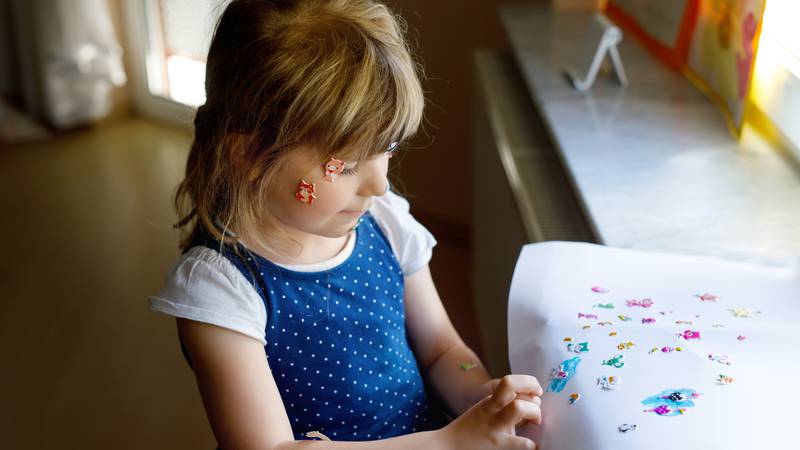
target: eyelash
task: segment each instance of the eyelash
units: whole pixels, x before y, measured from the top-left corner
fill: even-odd
[[[341,171],[341,175],[348,176],[355,175],[358,171],[358,167],[357,165],[351,168],[345,168]],[[393,156],[397,153],[398,145],[396,145],[386,152],[387,157],[391,157]]]
[[[358,166],[354,166],[353,168],[344,168],[341,173],[343,175],[347,176],[354,175],[358,170]]]

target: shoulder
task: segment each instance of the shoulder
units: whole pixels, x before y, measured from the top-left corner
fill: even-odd
[[[411,275],[426,265],[430,260],[433,248],[436,244],[436,240],[428,230],[411,215],[409,201],[390,190],[384,195],[374,199],[370,212],[387,238],[402,268],[404,275]]]
[[[237,331],[252,337],[265,344],[266,310],[264,303],[254,287],[226,257],[215,250],[204,246],[195,246],[180,256],[167,275],[164,286],[159,293],[149,298],[150,309],[169,315],[212,324]]]

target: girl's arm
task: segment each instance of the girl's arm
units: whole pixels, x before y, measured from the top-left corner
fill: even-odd
[[[267,360],[263,345],[254,339],[234,331],[201,322],[178,318],[178,330],[188,350],[208,419],[219,445],[223,450],[244,449],[273,450],[308,449],[366,450],[375,448],[376,441],[349,442],[295,441],[287,415]],[[380,441],[382,450],[425,449],[455,450],[451,436],[439,431],[417,433]]]
[[[463,342],[449,319],[433,282],[428,265],[405,278],[405,292],[406,324],[411,344],[422,368],[430,382],[455,414],[460,415],[480,399],[492,393],[493,383],[487,383],[490,379],[489,375],[474,352]],[[477,366],[467,370],[461,368],[461,364],[473,364]]]

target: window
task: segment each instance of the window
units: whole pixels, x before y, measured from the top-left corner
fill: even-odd
[[[797,19],[800,15],[800,3],[796,0],[769,0],[766,4],[752,87],[752,100],[756,107],[764,114],[789,142],[795,152],[800,147],[800,83],[800,30],[797,26]],[[795,155],[800,159],[800,154]]]
[[[137,108],[148,114],[174,121],[187,122],[193,114],[193,109],[205,102],[204,84],[206,55],[215,24],[229,0],[145,0],[125,2],[129,41],[133,52],[131,59],[134,65],[134,101]]]

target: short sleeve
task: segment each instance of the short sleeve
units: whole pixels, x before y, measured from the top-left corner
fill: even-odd
[[[387,238],[399,262],[404,275],[408,276],[416,272],[429,263],[436,240],[430,232],[411,215],[409,202],[390,190],[385,195],[375,198],[370,212],[376,220]]]
[[[266,309],[263,301],[252,285],[231,262],[217,251],[203,246],[198,246],[191,249],[178,260],[168,275],[163,289],[156,295],[149,297],[149,305],[151,310],[174,316],[212,324],[239,332],[253,338],[266,345],[265,332],[267,317]]]

